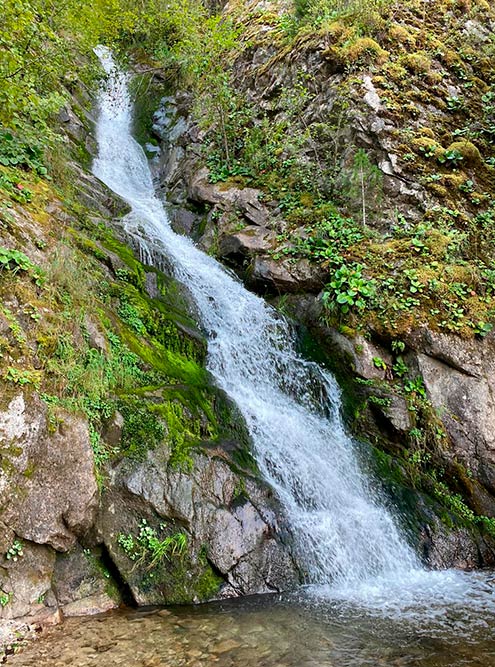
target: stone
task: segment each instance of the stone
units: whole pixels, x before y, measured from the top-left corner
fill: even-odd
[[[41,544],[47,544],[61,551],[72,548],[78,536],[84,535],[94,522],[98,501],[98,491],[87,422],[84,418],[59,410],[57,414],[58,427],[52,434],[47,417],[47,406],[34,394],[28,398],[21,392],[11,400],[7,408],[0,413],[0,442],[5,443],[3,451],[7,457],[8,465],[0,473],[0,519],[21,538]]]
[[[431,526],[425,526],[421,535],[424,561],[433,569],[445,569],[449,568],[470,569],[480,567],[483,563],[478,546],[469,530],[465,528],[458,528],[454,530],[448,530],[436,519]]]
[[[146,461],[129,463],[125,461],[117,465],[112,474],[109,486],[102,498],[102,508],[98,523],[98,532],[121,575],[128,584],[136,601],[140,604],[163,604],[171,601],[170,596],[178,594],[174,586],[174,562],[165,563],[167,582],[150,587],[146,580],[146,569],[136,568],[135,563],[127,557],[118,541],[120,534],[137,535],[143,517],[158,533],[168,526],[175,531],[179,526],[186,531],[191,562],[188,566],[188,578],[181,586],[180,598],[172,601],[190,602],[195,596],[195,582],[203,575],[205,565],[193,554],[207,553],[207,563],[222,575],[227,586],[219,587],[216,597],[280,590],[293,587],[299,579],[297,570],[279,536],[282,532],[279,519],[275,512],[276,504],[269,489],[262,482],[251,479],[243,480],[219,455],[220,450],[212,450],[210,455],[198,452],[194,454],[191,472],[170,469],[167,465],[169,451],[160,447],[149,453]]]
[[[390,402],[388,406],[384,409],[384,413],[394,428],[398,431],[404,433],[408,433],[412,426],[410,414],[405,400],[402,396],[398,396],[394,394],[390,394],[386,396]]]
[[[286,261],[279,261],[260,255],[253,259],[247,278],[247,283],[257,289],[276,293],[295,292],[320,291],[324,284],[325,270],[311,264],[307,261],[303,260],[294,265]]]
[[[264,227],[249,226],[234,234],[222,236],[219,245],[219,256],[227,259],[242,256],[249,256],[270,251],[274,246],[275,241],[274,234]]]
[[[103,440],[111,447],[117,447],[121,441],[124,424],[124,417],[119,411],[115,411],[112,417],[104,427],[102,433]]]
[[[29,616],[36,617],[46,613],[53,613],[53,608],[46,610],[44,603],[44,598],[51,589],[51,582],[55,560],[55,552],[49,547],[31,543],[23,543],[23,555],[14,560],[4,560],[0,565],[0,589],[6,593],[12,593],[11,601],[3,607],[0,606],[0,619],[12,619]]]
[[[382,108],[381,100],[375,87],[370,76],[365,76],[363,79],[363,86],[367,91],[364,97],[365,102],[376,112],[380,111]]]
[[[108,352],[108,344],[106,338],[96,322],[90,317],[87,314],[84,319],[84,324],[86,331],[88,335],[88,342],[90,347],[99,351],[106,355]]]
[[[270,219],[270,212],[260,200],[260,191],[253,188],[226,187],[222,184],[211,184],[208,180],[209,172],[207,168],[201,168],[190,177],[188,192],[190,199],[196,202],[207,202],[218,206],[224,210],[239,212],[248,222],[260,226],[266,226]]]
[[[57,601],[65,616],[83,615],[101,613],[117,607],[120,602],[120,597],[117,587],[101,561],[101,549],[83,550],[81,546],[77,545],[70,552],[63,554],[58,554],[53,573],[53,588]]]
[[[392,357],[388,351],[367,340],[363,336],[358,335],[351,339],[345,336],[334,329],[329,329],[328,334],[331,339],[333,345],[337,347],[341,353],[347,355],[356,374],[365,379],[374,380],[384,380],[387,374],[387,369],[390,369],[392,365]],[[381,365],[382,361],[386,368]]]

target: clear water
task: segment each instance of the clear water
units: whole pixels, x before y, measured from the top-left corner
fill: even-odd
[[[347,604],[363,613],[422,624],[426,615],[434,625],[455,626],[459,633],[487,622],[492,633],[495,610],[494,589],[489,575],[425,571],[391,515],[359,468],[356,446],[345,432],[340,416],[340,397],[337,383],[327,372],[297,355],[289,325],[261,299],[251,293],[212,258],[197,249],[189,239],[173,233],[161,201],[156,196],[146,156],[131,134],[132,111],[125,74],[115,68],[110,52],[102,48],[97,52],[110,77],[100,97],[100,114],[97,130],[99,153],[93,168],[95,174],[133,207],[123,222],[126,232],[134,241],[146,262],[160,264],[165,256],[177,278],[188,288],[196,304],[201,322],[208,338],[208,367],[216,381],[239,406],[251,434],[259,467],[280,498],[294,537],[296,554],[310,584],[309,600],[327,600],[328,605]]]
[[[48,631],[41,641],[30,645],[23,653],[8,660],[8,665],[29,667],[172,667],[495,667],[495,643],[489,626],[472,631],[468,639],[452,633],[432,632],[429,624],[418,627],[408,622],[375,617],[344,604],[330,604],[302,599],[259,596],[189,608],[174,608],[157,612],[135,611],[114,612],[101,617],[68,619],[63,626]]]

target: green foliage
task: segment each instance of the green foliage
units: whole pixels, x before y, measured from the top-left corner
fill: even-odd
[[[154,449],[159,443],[163,442],[166,431],[163,423],[152,410],[152,408],[141,400],[137,399],[128,399],[119,403],[119,409],[124,418],[124,423],[120,448],[123,453],[129,458],[137,460],[143,460],[148,450]]]
[[[17,250],[5,248],[0,246],[0,270],[6,268],[15,274],[18,270],[27,271],[35,270],[35,266],[25,254]]]
[[[495,537],[495,519],[480,515],[475,514],[466,504],[460,494],[452,492],[450,488],[443,482],[435,481],[433,488],[436,498],[465,523],[473,525],[477,525],[488,532],[493,537]]]
[[[6,607],[12,599],[13,597],[13,593],[11,592],[5,592],[4,590],[0,589],[0,606],[2,607]]]
[[[38,389],[41,382],[41,373],[38,371],[32,371],[24,369],[20,369],[9,366],[4,372],[2,376],[4,380],[23,386],[26,385],[31,385]]]
[[[8,550],[6,554],[6,559],[15,562],[24,555],[22,542],[16,538],[11,545]]]
[[[40,144],[32,143],[27,143],[14,134],[8,131],[0,129],[0,165],[28,169],[32,170],[39,175],[42,176],[47,174],[47,170],[43,162],[43,150]]]
[[[416,378],[406,381],[404,385],[404,390],[407,395],[411,395],[416,396],[423,398],[427,398],[426,389],[423,380],[421,376],[417,376]]]
[[[454,168],[458,167],[460,162],[464,159],[462,153],[455,149],[453,150],[447,150],[442,153],[438,155],[437,159],[439,163],[449,167]]]
[[[145,519],[142,519],[139,525],[139,532],[137,536],[120,533],[117,540],[119,545],[130,560],[134,561],[138,565],[145,564],[147,569],[152,569],[158,566],[165,560],[170,560],[172,557],[181,559],[187,552],[187,535],[181,531],[168,535],[162,539],[159,538],[155,529],[150,526]],[[165,527],[162,523],[159,528],[164,529]]]
[[[367,152],[361,148],[356,151],[354,156],[352,168],[347,176],[348,182],[348,191],[350,199],[358,202],[361,210],[361,220],[364,228],[366,227],[370,213],[375,211],[382,197],[382,185],[383,177],[381,172],[377,166],[372,163]]]
[[[386,371],[387,369],[387,365],[385,361],[380,357],[373,357],[372,362],[373,360],[373,365],[378,369]]]
[[[307,258],[311,261],[323,261],[329,266],[342,266],[344,251],[364,238],[362,229],[358,227],[352,218],[345,218],[334,211],[329,210],[324,205],[315,212],[318,217],[317,221],[304,228],[304,236],[295,238],[295,239],[288,234],[278,236],[278,242],[286,242],[290,241],[291,245],[286,245],[272,254],[276,260],[283,255],[299,256]],[[296,209],[293,216],[300,216],[304,219],[304,209],[300,210]]]
[[[357,265],[343,265],[335,272],[333,280],[326,286],[322,296],[323,305],[328,308],[338,307],[342,313],[347,314],[352,308],[362,311],[366,308],[370,300],[375,295],[376,287],[374,281],[366,279],[363,274],[363,265],[355,264]]]
[[[123,294],[120,299],[120,305],[118,309],[118,313],[122,320],[128,324],[137,334],[144,335],[146,332],[146,328],[141,319],[138,312],[134,306],[132,306]]]
[[[295,16],[301,26],[308,25],[315,27],[320,27],[324,22],[332,21],[343,16],[352,16],[355,21],[360,21],[366,24],[369,19],[370,15],[388,4],[387,0],[294,0],[294,4]]]

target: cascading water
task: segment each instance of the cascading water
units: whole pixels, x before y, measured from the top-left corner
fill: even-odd
[[[176,277],[187,287],[196,303],[202,325],[208,338],[208,367],[218,384],[235,402],[244,416],[254,443],[256,457],[261,471],[278,495],[292,528],[298,557],[310,584],[329,585],[328,593],[331,597],[384,605],[388,599],[402,599],[406,606],[415,603],[420,596],[456,602],[471,593],[483,607],[493,605],[492,594],[477,578],[452,572],[433,573],[422,569],[413,551],[401,535],[392,517],[374,493],[359,467],[354,446],[341,423],[339,390],[333,378],[315,364],[304,360],[297,354],[289,327],[263,300],[249,292],[212,258],[197,249],[190,240],[172,232],[163,205],[155,195],[152,178],[144,152],[131,135],[132,111],[125,74],[116,69],[108,49],[98,48],[98,56],[111,78],[100,96],[100,115],[97,128],[99,154],[93,166],[93,173],[130,204],[133,211],[122,220],[126,233],[133,238],[147,261],[165,255],[171,264]]]

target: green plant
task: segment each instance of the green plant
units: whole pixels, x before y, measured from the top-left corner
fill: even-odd
[[[32,385],[37,388],[40,387],[42,375],[40,371],[31,371],[22,369],[18,369],[14,367],[8,367],[4,373],[3,378],[8,381],[21,385]]]
[[[437,152],[438,148],[438,146],[434,144],[430,144],[432,145],[420,145],[418,148],[419,152],[426,158],[428,159],[435,156]]]
[[[484,337],[493,330],[493,324],[481,321],[477,323],[473,326],[475,334],[483,338]]]
[[[391,348],[394,353],[398,353],[396,352],[402,353],[405,351],[406,347],[405,343],[403,341],[397,340],[393,340],[391,343]]]
[[[372,395],[368,397],[369,404],[370,403],[371,403],[383,408],[387,408],[390,406],[391,400],[390,398],[386,397],[381,397],[373,395]]]
[[[118,314],[124,322],[125,322],[137,333],[141,335],[146,335],[146,328],[136,309],[123,294],[120,298],[120,304],[118,310]]]
[[[365,309],[368,301],[374,296],[376,289],[375,281],[366,279],[362,273],[364,266],[357,264],[355,265],[343,265],[334,273],[334,278],[326,287],[322,295],[323,304],[327,307],[332,307],[333,303],[337,303],[342,313],[347,314],[353,307],[360,311]]]
[[[6,607],[9,603],[13,597],[13,593],[11,592],[6,592],[0,589],[0,606],[2,607]]]
[[[16,563],[18,559],[24,555],[22,542],[18,539],[15,539],[12,544],[9,548],[6,554],[6,560],[11,560]]]
[[[31,169],[39,175],[47,175],[47,170],[43,160],[43,150],[40,144],[32,142],[27,143],[10,131],[0,128],[0,165],[14,167],[22,167]]]
[[[378,167],[372,163],[367,153],[364,149],[361,148],[356,151],[353,162],[352,168],[348,175],[349,185],[349,196],[358,198],[360,202],[362,226],[366,228],[369,209],[372,204],[375,205],[380,201],[382,194],[382,183],[383,179],[382,174]]]
[[[457,167],[462,160],[464,159],[462,153],[455,149],[453,150],[448,150],[438,155],[437,159],[439,163],[443,164],[446,166],[453,168]]]
[[[11,199],[20,203],[25,204],[31,202],[33,197],[33,193],[31,189],[25,186],[21,181],[21,179],[16,172],[12,173],[0,173],[0,189],[7,193]]]
[[[29,271],[35,269],[35,266],[27,256],[23,253],[14,249],[10,249],[0,246],[0,268],[6,268],[15,274],[18,270]]]
[[[462,110],[465,106],[465,101],[461,98],[454,96],[450,96],[445,99],[448,111],[458,111]]]
[[[427,398],[426,389],[422,377],[418,376],[416,378],[406,381],[404,385],[404,389],[405,393],[410,395],[412,394],[422,398]]]
[[[387,369],[387,365],[385,361],[380,357],[373,357],[372,362],[373,360],[373,365],[378,369],[386,371]]]
[[[408,367],[401,356],[398,356],[392,367],[394,374],[398,377],[402,377],[406,375],[408,371]]]
[[[168,560],[172,557],[180,557],[184,555],[187,549],[187,535],[181,531],[169,535],[162,539],[158,538],[156,530],[150,526],[146,520],[142,519],[139,525],[139,533],[136,538],[129,534],[120,533],[117,540],[119,545],[130,559],[136,562],[136,566],[141,563],[146,563],[148,569],[152,569],[159,565],[164,559]],[[161,523],[160,528],[166,527]]]
[[[474,189],[474,184],[473,180],[469,179],[460,184],[459,186],[459,190],[465,193],[472,193]]]

